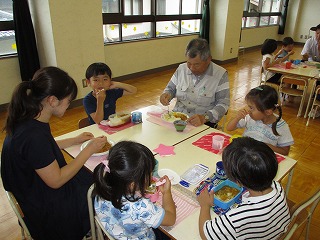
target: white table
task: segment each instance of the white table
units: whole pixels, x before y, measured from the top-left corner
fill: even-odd
[[[115,133],[109,135],[101,129],[95,124],[60,136],[55,138],[57,140],[76,136],[83,132],[91,132],[94,136],[98,136],[105,135],[109,139],[114,142],[118,142],[122,140],[129,140],[138,142],[143,144],[156,154],[153,150],[157,148],[159,144],[163,144],[168,146],[172,146],[209,128],[208,126],[204,125],[194,128],[188,132],[178,132],[173,129],[158,125],[147,120],[148,116],[147,113],[152,111],[159,110],[159,107],[153,105],[144,108],[138,109],[142,114],[143,122]],[[65,149],[63,149],[73,157],[77,156],[80,150],[80,145],[76,145]],[[89,169],[92,170],[93,164],[85,164],[89,165]],[[96,165],[99,163],[98,161]]]
[[[313,93],[314,93],[316,82],[320,77],[320,71],[314,66],[308,66],[304,64],[299,65],[289,69],[284,68],[283,65],[276,65],[272,67],[268,68],[268,70],[273,72],[278,73],[285,75],[289,75],[297,77],[301,77],[307,79],[308,87],[308,93],[309,97],[306,98],[308,98],[308,102],[306,108],[304,116],[304,118],[306,118],[308,113],[309,108]]]
[[[219,154],[215,154],[191,144],[203,136],[209,134],[213,132],[223,133],[219,131],[211,128],[200,133],[176,145],[174,151],[176,154],[174,155],[162,157],[158,155],[154,156],[159,162],[159,169],[167,168],[173,170],[181,176],[183,173],[195,164],[201,163],[209,167],[210,171],[209,176],[215,172],[216,162],[221,161],[223,157]],[[198,209],[190,215],[181,222],[171,230],[167,231],[170,235],[177,239],[201,239],[199,234],[198,227],[198,221],[200,209]],[[293,171],[297,161],[288,157],[279,163],[278,172],[275,178],[276,181],[281,181],[288,174],[288,181],[286,189],[286,194],[288,194],[292,177]],[[196,186],[191,185],[188,189],[191,193]],[[211,210],[212,219],[217,215]]]

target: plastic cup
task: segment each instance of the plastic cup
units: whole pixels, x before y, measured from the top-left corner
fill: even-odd
[[[225,138],[223,136],[219,135],[215,135],[213,136],[212,137],[212,148],[216,150],[221,150],[223,148],[224,144],[224,140]]]
[[[216,164],[216,171],[215,173],[217,178],[221,179],[225,179],[227,178],[224,168],[223,163],[222,161],[218,161]]]
[[[289,60],[287,63],[286,61],[285,68],[287,69],[291,69],[292,64]]]

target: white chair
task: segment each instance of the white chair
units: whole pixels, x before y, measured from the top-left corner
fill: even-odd
[[[301,100],[297,116],[301,116],[301,114],[303,107],[304,101],[307,91],[307,84],[308,84],[306,79],[293,77],[289,76],[282,76],[280,80],[279,93],[281,96],[281,93],[285,95],[293,96],[297,97],[301,97]],[[281,98],[281,105],[283,105],[284,97],[283,95]],[[293,85],[297,85],[297,88],[292,88]]]
[[[266,72],[265,72],[263,67],[261,65],[260,72],[260,80],[259,85],[268,85],[272,87],[278,92],[279,92],[279,85],[278,85],[274,83],[267,82],[268,78],[269,80],[268,76],[271,74],[270,71],[266,70]]]
[[[320,100],[317,100],[317,95],[320,94],[320,86],[318,86],[317,88],[316,86],[315,94],[313,99],[313,103],[312,103],[310,112],[314,112],[313,119],[315,119],[316,113],[318,110],[319,105],[320,107]],[[308,119],[306,125],[307,126],[309,125],[309,121],[310,121],[311,114],[308,114]],[[306,111],[308,110],[308,106],[306,110]]]
[[[283,235],[281,236],[279,240],[300,239],[297,235],[302,233],[305,227],[306,227],[305,240],[309,240],[309,236],[310,226],[312,218],[313,213],[315,210],[319,202],[320,198],[320,188],[318,188],[316,192],[309,198],[306,200],[301,202],[294,205],[290,209],[291,217],[289,226],[287,232]],[[290,200],[288,200],[288,206],[292,205],[291,203],[290,205]]]
[[[12,208],[18,219],[21,230],[22,239],[32,240],[33,239],[23,219],[24,217],[24,215],[21,208],[20,208],[19,204],[14,196],[10,191],[6,191],[6,195]]]
[[[93,206],[93,202],[92,193],[94,188],[94,184],[92,184],[88,190],[87,195],[87,199],[89,212],[89,216],[91,229],[91,239],[94,240],[104,240],[106,239],[104,236],[104,234],[107,238],[108,239],[113,240],[115,239],[107,232],[97,216],[95,216],[95,214]]]

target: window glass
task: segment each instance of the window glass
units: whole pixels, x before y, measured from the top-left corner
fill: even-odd
[[[270,12],[271,8],[272,0],[265,0],[263,1],[262,2],[262,11],[260,12]]]
[[[261,18],[260,16],[260,21],[259,25],[261,26],[265,26],[269,25],[269,16],[262,16]]]
[[[134,23],[122,24],[122,31],[123,41],[139,39],[144,39],[149,38],[152,36],[151,29],[151,23],[147,22],[142,22],[144,23]]]
[[[269,25],[274,25],[279,23],[279,16],[271,16],[270,19]]]
[[[179,0],[157,0],[157,15],[170,15],[179,14]]]
[[[250,12],[259,12],[259,0],[250,0],[250,2],[248,10]]]
[[[102,0],[102,12],[105,13],[118,13],[120,12],[120,8],[119,1],[117,0],[113,1],[115,0]]]
[[[244,0],[244,11],[248,11],[249,10],[249,6],[248,8],[249,4],[249,0]]]
[[[11,30],[1,30],[0,28],[0,56],[3,55],[17,54],[15,38],[15,33],[13,29]],[[13,17],[12,0],[1,0],[0,3],[0,21],[13,21]]]
[[[242,28],[244,28],[245,27],[246,17],[242,17]]]
[[[150,15],[151,11],[151,0],[125,0],[125,6],[124,4],[125,9],[124,11],[124,15]]]
[[[281,6],[282,0],[273,0],[271,12],[280,12],[281,10]]]
[[[257,26],[259,18],[257,17],[247,17],[246,22],[246,26],[244,27],[253,27]]]
[[[202,8],[204,0],[123,0],[102,0],[103,10],[103,31],[105,44],[120,41],[126,41],[152,38],[199,32],[202,15]]]
[[[181,34],[183,34],[199,32],[200,28],[200,20],[198,19],[194,20],[183,20],[181,23]]]
[[[107,25],[103,25],[104,42],[106,43],[111,42],[115,42],[120,41],[120,37],[119,30],[120,27],[119,24],[105,24]]]
[[[242,28],[251,27],[267,26],[271,25],[275,25],[279,24],[279,16],[276,16],[273,14],[281,12],[282,4],[283,4],[283,0],[244,0],[244,13],[243,13],[245,17],[242,18]]]
[[[12,29],[12,31],[0,31],[0,46],[1,44],[0,51],[0,55],[16,54],[17,52],[15,38],[15,33]]]
[[[182,14],[201,14],[202,10],[202,0],[182,0]]]
[[[171,35],[175,35],[179,34],[179,21],[177,20],[173,21],[160,21],[156,23],[156,36],[158,37]]]

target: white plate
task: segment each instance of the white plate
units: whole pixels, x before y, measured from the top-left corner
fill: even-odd
[[[95,153],[91,155],[93,156],[102,156],[108,154],[109,150],[104,152],[99,153]],[[87,145],[91,140],[89,140],[85,142],[81,145],[80,150],[82,151]],[[111,145],[112,147],[115,143],[113,141],[109,140],[108,141]]]
[[[158,174],[160,177],[164,177],[162,176],[167,175],[170,180],[172,185],[175,185],[179,183],[181,179],[180,180],[180,176],[177,173],[170,169],[160,169],[159,171],[158,169]]]
[[[186,119],[184,120],[188,119],[188,115],[184,114],[186,113],[176,112],[169,112],[171,113],[166,112],[162,114],[161,117],[164,121],[171,122],[173,122],[177,120],[181,120],[181,118],[180,117],[176,117],[175,114],[180,114],[184,116],[185,116]]]

